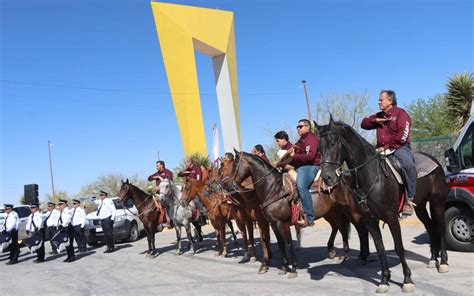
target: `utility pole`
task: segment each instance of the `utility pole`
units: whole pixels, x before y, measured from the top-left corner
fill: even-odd
[[[307,91],[306,84],[306,80],[302,80],[302,83],[304,90],[306,101],[308,114],[308,118],[311,122],[312,121],[312,117],[311,115],[309,101]]]
[[[52,193],[53,199],[55,195],[54,184],[53,173],[52,166],[51,149],[51,145],[52,145],[48,139],[48,145],[49,159],[50,171],[51,183],[52,189]]]
[[[157,159],[159,162],[160,158],[160,150],[157,150],[157,155],[158,159]]]

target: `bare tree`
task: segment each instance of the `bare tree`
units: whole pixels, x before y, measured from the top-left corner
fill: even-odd
[[[88,199],[98,195],[100,190],[103,190],[109,193],[109,196],[116,196],[118,193],[122,184],[122,180],[126,180],[127,179],[136,186],[145,191],[148,186],[148,182],[140,178],[137,173],[131,176],[125,176],[122,174],[110,174],[102,176],[98,177],[96,181],[94,181],[89,184],[83,186],[80,191],[78,195],[81,199]]]

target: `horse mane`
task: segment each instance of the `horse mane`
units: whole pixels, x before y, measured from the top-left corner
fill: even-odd
[[[334,121],[333,124],[336,128],[337,129],[342,131],[342,133],[348,136],[352,136],[353,137],[361,143],[368,155],[373,155],[375,152],[375,147],[371,144],[357,132],[354,128],[347,124],[341,121]],[[321,133],[328,132],[331,128],[331,124],[321,127]],[[351,150],[352,146],[350,145],[346,145],[346,148]],[[345,143],[348,144],[350,143]]]
[[[256,155],[250,154],[252,153],[242,152],[246,157],[250,157],[253,161],[260,164],[263,168],[272,172],[272,176],[273,175],[278,178],[282,178],[282,174],[270,164],[265,161]]]

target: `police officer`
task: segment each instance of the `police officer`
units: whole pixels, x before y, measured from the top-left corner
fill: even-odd
[[[116,211],[115,207],[112,200],[108,198],[108,193],[102,190],[100,192],[101,203],[97,211],[97,216],[99,217],[100,221],[104,234],[105,240],[107,245],[107,249],[103,253],[109,253],[114,252],[115,248],[114,249],[113,227]]]
[[[49,241],[50,239],[50,243],[52,250],[49,254],[58,254],[56,247],[52,242],[51,240],[56,233],[57,232],[57,228],[60,215],[60,213],[56,208],[56,204],[53,202],[48,202],[47,205],[47,211],[44,217],[44,230],[45,228],[47,234],[46,236]]]
[[[43,219],[42,215],[39,211],[39,203],[34,203],[30,205],[31,212],[32,212],[28,218],[26,226],[26,233],[30,235],[31,237],[37,234],[39,234],[41,238],[41,242],[39,247],[36,251],[37,255],[37,259],[32,262],[36,263],[40,263],[45,261],[45,251],[44,247],[45,231],[43,225]]]
[[[67,258],[62,262],[68,262],[68,263],[76,261],[73,244],[74,236],[74,231],[71,222],[72,215],[71,211],[67,206],[68,201],[64,199],[60,199],[58,203],[60,214],[58,222],[58,231],[64,231],[68,234],[69,244],[66,248],[67,254]]]
[[[86,220],[86,214],[83,208],[80,207],[80,200],[74,199],[73,198],[72,220],[72,224],[74,231],[74,237],[78,247],[78,251],[81,252],[86,252],[86,245],[85,230],[84,228]]]
[[[4,223],[4,227],[3,234],[10,236],[11,238],[9,262],[6,263],[6,265],[10,265],[18,263],[19,250],[18,241],[18,233],[19,217],[17,213],[13,209],[13,204],[4,204],[5,211],[6,213],[6,217]]]

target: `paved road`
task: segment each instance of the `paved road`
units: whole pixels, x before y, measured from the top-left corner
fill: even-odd
[[[104,247],[96,248],[78,256],[79,260],[73,263],[62,263],[64,255],[50,256],[44,264],[35,264],[31,262],[36,256],[29,254],[23,247],[19,264],[11,266],[3,265],[7,260],[6,254],[0,254],[0,282],[9,284],[9,294],[14,291],[16,295],[50,294],[59,295],[126,295],[174,293],[173,295],[329,295],[373,295],[379,278],[379,264],[375,254],[371,254],[369,263],[363,267],[355,260],[358,254],[359,245],[357,235],[354,229],[350,242],[351,246],[350,258],[344,262],[334,259],[327,259],[325,245],[330,232],[329,225],[319,222],[316,227],[305,230],[303,238],[303,247],[298,253],[301,267],[297,279],[288,279],[284,276],[277,275],[280,259],[276,244],[271,244],[275,255],[268,273],[261,275],[256,274],[260,263],[237,264],[244,252],[237,247],[232,250],[229,258],[215,257],[212,248],[215,241],[213,234],[208,234],[205,241],[200,244],[201,250],[193,256],[186,255],[174,256],[175,233],[168,230],[157,235],[156,244],[160,252],[159,256],[153,259],[146,258],[144,254],[147,244],[145,237],[134,243],[117,244],[117,252],[110,254],[103,254]],[[468,253],[449,252],[450,273],[440,274],[434,269],[426,269],[429,253],[428,238],[422,226],[417,223],[406,223],[403,227],[404,242],[407,250],[406,254],[416,287],[413,295],[472,295],[474,280],[474,254]],[[393,243],[387,227],[383,231],[389,256],[388,260],[392,273],[392,280],[389,295],[401,295],[402,270],[398,258],[393,250]],[[335,242],[338,248],[342,246],[339,235]],[[375,250],[371,241],[371,251]]]

